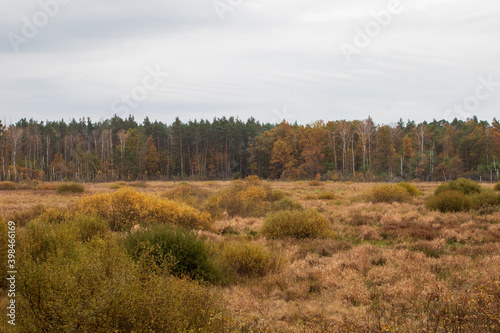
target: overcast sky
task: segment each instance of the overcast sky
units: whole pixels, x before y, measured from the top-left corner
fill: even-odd
[[[234,116],[244,120],[251,116],[263,122],[281,122],[280,118],[304,124],[317,120],[362,119],[370,116],[378,123],[393,123],[400,118],[417,120],[465,118],[472,114],[489,121],[500,116],[500,0],[329,0],[161,0],[142,1],[120,0],[56,0],[29,1],[23,0],[3,0],[0,5],[0,115],[9,125],[24,117],[40,120],[54,120],[89,117],[94,121],[118,115],[124,117],[131,113],[139,122],[146,118],[171,123],[177,115],[182,121]]]

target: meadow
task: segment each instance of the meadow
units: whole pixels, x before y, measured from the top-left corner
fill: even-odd
[[[18,274],[16,300],[18,304],[15,329],[7,324],[4,314],[0,328],[17,332],[396,332],[500,332],[500,185],[473,182],[390,184],[320,181],[274,182],[249,177],[245,180],[198,182],[126,182],[83,184],[69,184],[63,189],[59,183],[27,184],[0,191],[0,215],[2,219],[2,263],[7,257],[6,237],[7,221],[15,221]],[[1,265],[0,306],[5,311],[8,303],[5,265]]]

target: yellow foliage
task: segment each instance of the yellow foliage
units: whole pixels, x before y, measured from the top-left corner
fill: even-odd
[[[240,276],[247,277],[260,277],[265,275],[272,267],[272,259],[270,251],[266,248],[256,243],[248,242],[243,242],[234,241],[225,244],[220,254],[222,265],[226,271],[233,271]]]
[[[406,188],[406,187],[399,185],[387,184],[383,184],[372,187],[370,191],[366,195],[367,200],[375,203],[380,202],[390,203],[395,202],[408,202],[412,200],[412,196]]]
[[[271,239],[290,238],[302,239],[309,238],[327,238],[333,236],[333,233],[330,229],[328,219],[313,209],[307,210],[291,210],[269,213],[266,217],[261,231],[264,236]]]
[[[136,224],[147,225],[163,223],[169,223],[185,227],[192,228],[210,230],[212,225],[212,221],[208,213],[203,213],[192,207],[180,202],[175,202],[138,192],[131,187],[125,187],[111,194],[98,194],[86,197],[81,200],[78,205],[78,209],[85,213],[95,213],[106,219],[110,224],[110,228],[115,231],[127,229]]]
[[[272,202],[276,201],[283,197],[284,193],[273,192],[270,186],[264,183],[254,176],[250,176],[244,181],[239,180],[233,181],[231,187],[224,189],[213,195],[209,198],[205,206],[205,210],[209,212],[214,217],[218,217],[222,216],[224,211],[231,216],[262,216],[272,208]]]

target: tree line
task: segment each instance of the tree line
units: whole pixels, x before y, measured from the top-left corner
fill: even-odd
[[[178,180],[232,179],[253,175],[263,178],[286,180],[311,179],[377,180],[416,179],[427,181],[439,181],[465,177],[478,180],[499,181],[500,124],[495,118],[491,123],[473,118],[464,121],[455,119],[451,122],[445,120],[417,123],[411,120],[388,124],[375,124],[372,119],[354,120],[318,121],[309,125],[290,124],[284,121],[280,124],[261,123],[253,118],[243,121],[235,117],[183,122],[177,118],[171,125],[145,118],[140,124],[131,116],[124,119],[116,116],[93,123],[89,118],[45,122],[23,119],[14,124],[7,126],[0,121],[0,149],[1,159],[0,180],[21,181],[58,181],[71,180],[84,182],[147,179]]]

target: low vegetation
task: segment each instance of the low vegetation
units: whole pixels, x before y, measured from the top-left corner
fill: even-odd
[[[109,194],[97,194],[85,197],[79,202],[77,207],[79,211],[91,214],[97,214],[107,221],[113,231],[118,231],[129,230],[132,226],[137,224],[145,226],[159,224],[169,224],[178,225],[187,228],[203,229],[208,230],[212,227],[212,220],[209,215],[183,203],[159,198],[157,196],[141,193],[130,187],[126,187]]]
[[[265,275],[273,268],[273,259],[270,251],[263,246],[255,242],[237,241],[233,241],[223,245],[223,247],[218,254],[220,257],[220,264],[225,271],[230,274],[249,278],[261,277]]]
[[[448,191],[441,192],[436,195],[429,197],[426,202],[426,206],[430,209],[434,210],[438,210],[443,213],[450,212],[455,212],[468,211],[472,206],[472,202],[469,196],[465,195],[462,191],[452,190],[446,190]]]
[[[290,238],[300,239],[309,238],[323,238],[331,236],[332,232],[329,228],[329,221],[322,215],[315,210],[312,209],[308,210],[289,210],[270,213],[266,216],[263,227],[261,231],[264,236],[271,239]]]
[[[483,189],[477,182],[463,178],[459,178],[459,179],[446,182],[440,185],[434,192],[435,195],[438,195],[443,192],[452,190],[461,192],[466,195],[470,195],[476,193],[481,193]]]
[[[372,192],[383,184],[324,182],[322,187],[312,187],[306,182],[264,182],[254,177],[243,181],[208,183],[149,183],[147,188],[136,189],[127,185],[111,190],[112,184],[86,184],[87,196],[76,193],[60,194],[30,190],[0,192],[0,255],[5,258],[8,250],[6,239],[7,220],[16,220],[16,257],[19,273],[16,286],[17,328],[20,332],[320,332],[499,332],[500,288],[499,283],[500,223],[499,194],[488,185],[473,191],[474,185],[443,185],[447,190],[434,191],[440,186],[430,183],[406,184],[389,184],[389,192],[404,193],[406,200],[373,202],[359,195]],[[6,291],[6,270],[0,268],[0,305],[5,308],[9,300]],[[213,198],[228,198],[226,191],[237,197],[232,203],[209,204]],[[253,202],[247,207],[259,207],[256,214],[246,210],[246,201]],[[6,321],[1,321],[0,331],[8,331]],[[219,211],[212,217],[204,208]],[[232,216],[228,209],[239,207]]]
[[[420,193],[416,187],[417,186],[407,183],[399,183],[397,184],[385,184],[373,186],[365,195],[366,199],[374,203],[378,203],[383,202],[387,203],[398,202],[410,202],[412,198],[418,196]]]
[[[219,218],[225,214],[231,217],[235,216],[248,217],[261,217],[273,209],[273,203],[275,203],[284,198],[282,191],[273,191],[270,186],[266,184],[255,176],[249,176],[244,181],[238,180],[232,182],[230,186],[219,191],[209,197],[205,205],[205,210],[211,214],[215,218]],[[274,206],[279,207],[280,203]]]
[[[157,269],[165,269],[171,272],[176,276],[180,277],[187,276],[194,279],[198,279],[215,282],[219,279],[220,274],[210,260],[210,254],[209,249],[205,242],[197,238],[197,234],[191,231],[169,225],[155,225],[149,228],[137,231],[128,235],[126,243],[126,247],[128,252],[135,261],[144,260],[151,266],[153,266]]]
[[[0,191],[5,191],[9,190],[10,191],[15,190],[17,189],[17,185],[13,182],[9,181],[1,181],[0,184]]]
[[[473,210],[482,213],[486,213],[491,212],[497,208],[500,204],[500,194],[495,193],[494,191],[482,188],[479,184],[473,181],[461,178],[457,180],[444,183],[439,186],[434,192],[434,194],[427,198],[426,203],[427,208],[434,210],[438,210],[442,212],[457,212]]]

